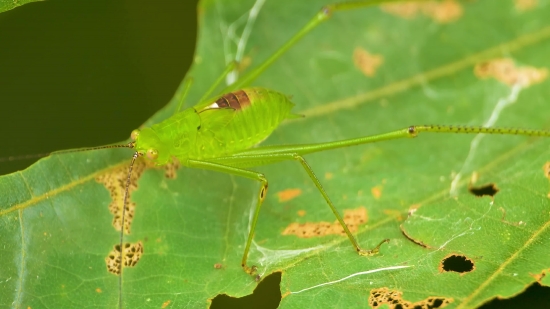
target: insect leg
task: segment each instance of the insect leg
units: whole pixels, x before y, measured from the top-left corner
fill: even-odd
[[[189,90],[193,82],[193,78],[188,77],[183,80],[183,81],[176,93],[176,98],[178,95],[182,95],[181,96],[178,101],[179,101],[178,105],[174,112],[174,114],[179,112],[189,92]]]
[[[300,163],[307,173],[331,209],[331,210],[344,230],[347,236],[355,249],[360,255],[367,256],[371,256],[377,254],[381,245],[386,242],[389,242],[389,239],[385,239],[378,244],[374,249],[368,250],[363,249],[358,245],[357,241],[353,235],[348,228],[346,224],[334,205],[315,174],[305,159],[301,156],[297,154],[290,154],[287,156],[292,156],[292,158]]]
[[[199,107],[202,103],[206,103],[206,101],[212,102],[216,99],[209,97],[212,93],[220,84],[229,73],[236,68],[237,63],[233,61],[228,65],[222,73],[204,94],[199,101]],[[180,85],[176,93],[175,97],[182,96],[178,100],[178,105],[174,112],[175,113],[180,111],[189,92],[189,90],[194,80],[190,77],[186,77]]]
[[[381,245],[386,242],[389,242],[389,239],[385,239],[378,244],[374,249],[368,250],[362,249],[349,229],[328,195],[315,174],[305,159],[300,155],[296,153],[280,153],[278,154],[267,154],[263,155],[234,157],[235,161],[231,162],[231,157],[227,158],[224,162],[231,165],[240,166],[238,165],[252,166],[256,165],[255,162],[262,164],[266,164],[278,162],[286,160],[295,160],[300,163],[323,197],[340,224],[355,249],[360,255],[367,256],[371,256],[377,254]]]
[[[200,106],[202,102],[203,104],[205,100],[212,101],[215,99],[210,98],[210,96],[215,90],[223,81],[228,74],[236,68],[237,64],[234,60],[229,65],[228,64],[222,73],[215,81],[199,100],[199,104]]]
[[[256,275],[255,280],[259,282],[260,276],[256,274],[257,268],[255,265],[249,267],[247,264],[248,255],[253,238],[262,203],[266,197],[268,186],[268,182],[263,174],[238,168],[205,161],[192,160],[188,160],[188,166],[193,168],[206,169],[225,173],[243,177],[259,181],[261,185],[258,196],[258,198],[246,243],[245,249],[243,253],[242,261],[241,265],[244,271],[252,276]]]
[[[240,163],[248,162],[249,157],[288,153],[294,153],[303,155],[328,150],[352,146],[405,138],[413,138],[422,132],[437,133],[475,134],[510,135],[518,135],[540,137],[550,137],[550,130],[487,127],[440,125],[414,125],[403,129],[380,134],[330,142],[313,144],[305,144],[278,146],[269,146],[253,148],[241,151],[232,157],[216,158],[215,162],[237,166],[241,166]],[[231,161],[231,164],[225,163]],[[255,166],[250,164],[247,166]]]
[[[225,88],[221,93],[227,93],[247,86],[261,74],[268,67],[274,62],[298,41],[313,29],[323,22],[329,19],[334,12],[357,9],[357,8],[366,7],[389,2],[401,1],[403,0],[362,0],[364,1],[347,2],[331,4],[323,7],[310,21],[266,60],[261,64],[247,74],[243,76],[233,84]]]

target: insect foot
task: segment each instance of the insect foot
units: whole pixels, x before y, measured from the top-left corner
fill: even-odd
[[[374,249],[370,250],[366,250],[359,248],[358,247],[358,251],[359,255],[364,256],[373,256],[379,253],[379,249],[383,243],[389,243],[390,240],[389,239],[385,239],[379,243]]]
[[[243,264],[242,266],[244,271],[248,274],[252,276],[254,276],[255,281],[260,281],[261,277],[260,275],[256,274],[257,270],[257,266],[253,265],[252,267],[248,267],[248,266]]]

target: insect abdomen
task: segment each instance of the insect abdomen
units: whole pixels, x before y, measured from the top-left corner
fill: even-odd
[[[225,108],[230,107],[235,110],[235,114],[232,120],[219,132],[206,132],[199,130],[197,137],[197,146],[200,147],[197,151],[196,155],[200,158],[218,157],[230,154],[237,151],[247,149],[259,143],[269,136],[279,125],[284,119],[289,117],[291,109],[294,105],[284,94],[263,88],[247,88],[223,95],[207,108]]]
[[[251,103],[250,98],[245,90],[239,90],[234,92],[229,93],[222,96],[217,100],[211,106],[219,108],[231,107],[238,111],[244,108],[245,110]]]

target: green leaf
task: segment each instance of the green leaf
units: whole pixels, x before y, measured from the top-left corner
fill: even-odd
[[[3,12],[10,10],[22,5],[33,2],[41,1],[43,0],[0,0],[0,13]]]
[[[261,213],[248,262],[258,266],[262,276],[281,271],[282,308],[326,307],[365,308],[373,297],[391,293],[403,302],[420,303],[430,298],[450,307],[473,308],[497,296],[512,297],[550,269],[548,242],[550,220],[549,183],[543,167],[550,159],[549,139],[512,136],[425,134],[416,137],[313,154],[306,157],[340,211],[365,208],[368,218],[355,234],[361,246],[368,250],[387,237],[391,239],[375,257],[357,256],[347,238],[339,235],[305,238],[282,234],[293,223],[335,222],[334,216],[298,162],[288,162],[256,168],[270,180],[269,192]],[[548,1],[539,1],[536,8],[517,7],[516,2],[495,0],[414,4],[333,13],[333,18],[310,33],[256,80],[253,84],[291,95],[297,111],[307,118],[284,123],[264,144],[269,145],[322,142],[383,133],[416,124],[454,124],[549,128],[548,118],[550,31],[546,21],[550,8]],[[113,195],[120,197],[132,151],[118,149],[50,156],[24,171],[0,177],[0,203],[2,251],[2,305],[25,308],[94,306],[112,308],[119,303],[118,277],[108,272],[104,261],[119,240],[109,208]],[[239,265],[259,185],[249,180],[201,170],[181,169],[176,172],[136,165],[134,176],[138,179],[130,199],[136,206],[127,242],[141,242],[144,251],[135,267],[124,268],[122,291],[125,308],[203,307],[218,294],[241,296],[250,294],[257,284]],[[200,35],[195,63],[189,74],[195,81],[188,102],[195,102],[226,67],[225,59],[233,59],[253,1],[203,1],[200,6]],[[313,16],[326,1],[265,1],[245,43],[244,56],[252,68],[262,62]],[[463,273],[445,271],[441,261],[452,256],[464,256],[475,268]],[[493,184],[500,190],[492,197],[475,197],[468,189],[470,182],[474,186]],[[146,123],[152,124],[170,116],[177,103],[175,99]],[[475,66],[490,61],[507,69],[497,71],[497,78],[479,76],[495,66]],[[526,74],[539,80],[523,86],[505,84]],[[354,54],[367,60],[354,65]],[[381,63],[373,69],[372,61]]]

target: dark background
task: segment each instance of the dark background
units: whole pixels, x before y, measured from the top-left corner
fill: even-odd
[[[103,145],[127,139],[131,131],[136,128],[168,102],[191,64],[196,38],[196,0],[158,2],[138,0],[116,1],[96,0],[74,1],[58,1],[54,0],[28,4],[0,14],[0,126],[1,138],[0,157],[43,153],[63,149]],[[33,160],[20,160],[13,162],[0,162],[0,175],[22,169],[31,164]]]
[[[108,144],[128,139],[130,133],[169,101],[191,64],[196,38],[196,0],[158,2],[138,0],[116,1],[99,0],[69,1],[52,0],[29,4],[0,14],[0,126],[1,137],[0,158],[49,152],[56,150]],[[276,308],[280,299],[279,285],[280,273],[267,279],[254,294],[238,302],[225,296],[218,297],[212,305],[216,308]],[[535,284],[526,292],[511,300],[494,302],[482,308],[517,308],[527,303],[543,305],[550,303],[548,289]],[[31,164],[35,160],[19,160],[10,162],[0,162],[0,175],[20,170]]]

